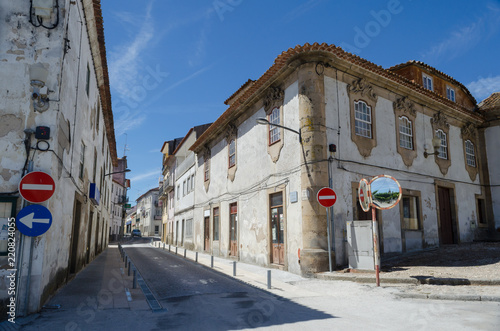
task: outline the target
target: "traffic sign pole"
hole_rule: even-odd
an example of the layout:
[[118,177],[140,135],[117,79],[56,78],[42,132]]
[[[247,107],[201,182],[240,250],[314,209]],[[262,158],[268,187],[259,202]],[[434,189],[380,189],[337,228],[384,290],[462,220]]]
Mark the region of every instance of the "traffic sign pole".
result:
[[374,255],[376,278],[376,285],[380,287],[380,280],[379,276],[380,270],[380,253],[379,249],[378,228],[378,223],[376,217],[376,210],[373,206],[372,209],[373,232]]
[[326,208],[327,224],[327,232],[328,248],[329,266],[329,270],[331,274],[332,270],[332,266],[331,253],[331,248],[330,229],[330,221],[328,209],[330,208]]

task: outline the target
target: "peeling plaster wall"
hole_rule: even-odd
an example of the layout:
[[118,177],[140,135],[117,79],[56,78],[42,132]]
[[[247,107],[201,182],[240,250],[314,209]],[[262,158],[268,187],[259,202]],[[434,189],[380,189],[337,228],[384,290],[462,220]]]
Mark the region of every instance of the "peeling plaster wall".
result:
[[494,219],[495,225],[495,229],[500,229],[500,158],[500,146],[498,142],[500,135],[500,126],[499,125],[490,127],[485,130],[485,135],[487,155],[487,159],[490,176],[490,180],[492,200]]
[[[278,191],[283,191],[283,206],[286,217],[285,266],[290,272],[300,274],[297,252],[302,246],[302,229],[300,191],[300,146],[297,134],[284,130],[284,146],[280,153],[278,161],[274,163],[267,151],[268,141],[268,126],[256,124],[256,118],[266,116],[264,109],[255,107],[248,111],[248,118],[238,124],[236,162],[236,172],[233,182],[228,177],[228,145],[225,137],[219,137],[216,142],[211,144],[210,175],[210,184],[207,193],[204,187],[204,159],[199,154],[197,159],[195,209],[194,217],[196,225],[202,223],[194,228],[202,233],[195,233],[196,238],[202,238],[197,243],[196,249],[203,250],[203,214],[205,209],[210,207],[210,220],[211,240],[213,235],[213,208],[217,203],[220,211],[220,242],[210,242],[211,251],[216,255],[229,257],[229,204],[236,202],[238,207],[238,258],[242,261],[265,266],[271,262],[271,253],[269,194]],[[295,81],[285,88],[283,119],[283,125],[292,128],[299,128],[298,105],[298,85]],[[299,201],[290,203],[290,192],[297,192]]]
[[[60,1],[60,23],[53,31],[29,24],[29,1],[10,1],[1,3],[0,18],[1,30],[0,49],[7,50],[0,55],[3,79],[0,79],[0,101],[0,193],[17,191],[26,157],[24,130],[43,125],[50,128],[49,151],[31,150],[30,157],[33,162],[33,171],[42,171],[52,175],[56,188],[54,195],[48,201],[40,203],[51,211],[53,217],[52,226],[44,235],[31,239],[25,236],[23,245],[17,248],[17,256],[24,249],[24,257],[21,267],[18,306],[22,315],[25,309],[25,296],[29,293],[29,303],[28,312],[37,312],[44,303],[68,278],[73,226],[74,202],[75,192],[88,196],[89,185],[93,178],[94,148],[97,152],[95,177],[101,194],[101,204],[97,206],[88,201],[82,205],[81,227],[75,231],[79,234],[78,253],[78,270],[86,263],[86,249],[90,246],[90,261],[106,246],[108,241],[107,232],[109,219],[111,178],[106,176],[101,182],[101,176],[113,168],[107,139],[103,139],[105,128],[103,114],[99,113],[99,129],[96,125],[96,111],[91,125],[91,108],[97,108],[100,99],[81,2]],[[48,71],[46,85],[50,92],[48,109],[41,113],[35,111],[31,97],[33,89],[30,83],[29,67],[35,63],[41,63]],[[79,179],[80,154],[82,141],[86,145],[84,179]],[[31,267],[29,292],[26,290],[29,263],[30,241],[33,241],[33,257]],[[87,63],[90,69],[90,86],[88,96],[85,90]],[[68,38],[71,48],[64,56],[64,38]],[[92,230],[89,243],[87,233],[91,221]],[[37,142],[33,136],[29,145],[34,147]],[[21,199],[18,199],[17,213],[21,208]],[[89,212],[94,211],[94,218],[89,220]],[[66,25],[69,25],[66,36]]]
[[[366,159],[361,156],[356,145],[351,139],[349,96],[346,85],[355,79],[351,76],[341,74],[338,83],[333,77],[325,76],[326,110],[326,120],[328,144],[337,144],[337,152],[332,166],[334,191],[339,195],[334,207],[335,227],[335,250],[338,264],[347,263],[344,233],[346,221],[353,221],[353,201],[352,182],[358,183],[361,178],[370,179],[376,175],[387,174],[396,178],[403,188],[420,191],[424,237],[423,248],[439,245],[438,223],[436,205],[435,178],[455,185],[458,224],[461,241],[472,241],[474,233],[473,223],[476,219],[475,194],[480,194],[479,175],[473,183],[465,168],[465,159],[459,127],[450,124],[449,145],[451,165],[446,175],[442,174],[434,160],[434,155],[424,159],[424,142],[429,144],[433,134],[429,116],[417,111],[414,127],[417,155],[411,167],[406,167],[397,151],[396,138],[396,125],[393,107],[393,103],[396,99],[395,94],[387,90],[377,89],[378,97],[375,109],[375,120],[377,139],[377,145]],[[397,207],[390,210],[381,211],[381,216],[384,253],[402,252],[400,211]]]

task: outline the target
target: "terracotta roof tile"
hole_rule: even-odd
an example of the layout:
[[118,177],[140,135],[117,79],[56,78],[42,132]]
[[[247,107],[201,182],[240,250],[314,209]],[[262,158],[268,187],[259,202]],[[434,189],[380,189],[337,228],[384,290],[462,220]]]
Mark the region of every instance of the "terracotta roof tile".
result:
[[481,102],[480,102],[478,106],[481,111],[485,111],[493,109],[500,108],[500,92],[496,92],[492,94],[487,98]]
[[[389,79],[414,90],[417,92],[464,113],[472,113],[468,109],[449,100],[433,92],[423,88],[424,87],[394,72],[392,69],[399,66],[386,69],[356,55],[347,52],[337,46],[324,43],[320,44],[316,43],[313,46],[307,43],[302,46],[298,45],[283,52],[274,60],[274,64],[240,96],[231,105],[200,137],[191,147],[190,149],[195,151],[201,146],[205,144],[207,139],[220,128],[227,124],[228,120],[241,104],[261,88],[279,71],[285,68],[288,61],[296,55],[313,51],[317,52],[322,51],[351,63],[362,67],[369,71]],[[463,86],[463,85],[456,81],[450,77],[458,85]],[[427,67],[438,72],[437,70],[428,66]],[[464,90],[468,91],[464,86]]]

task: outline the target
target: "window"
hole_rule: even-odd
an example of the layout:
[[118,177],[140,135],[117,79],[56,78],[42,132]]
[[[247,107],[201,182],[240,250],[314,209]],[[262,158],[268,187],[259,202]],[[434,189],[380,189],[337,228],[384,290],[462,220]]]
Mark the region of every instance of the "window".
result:
[[371,107],[366,104],[366,103],[362,101],[357,101],[359,102],[355,102],[355,131],[356,135],[363,136],[363,137],[372,138],[372,130],[371,123],[372,125],[371,112]]
[[465,145],[466,159],[467,165],[472,167],[476,167],[475,152],[474,148],[474,144],[469,140],[466,140]]
[[180,185],[178,185],[177,188],[177,200],[181,199],[180,198]]
[[452,87],[448,86],[446,88],[446,97],[450,100],[454,102],[455,102],[455,91]]
[[192,174],[191,177],[191,191],[194,191],[194,174]]
[[96,121],[96,130],[98,133],[99,129],[100,113],[100,106],[99,104],[97,108]]
[[[14,228],[15,222],[13,218],[16,213],[16,206],[17,198],[0,198],[0,255],[8,255],[9,252],[13,252],[13,247],[10,247],[10,251],[9,248],[8,239],[9,227]],[[10,218],[12,222],[8,222]]]
[[207,156],[206,158],[205,156],[204,165],[204,180],[205,182],[209,180],[210,178],[210,161]]
[[407,117],[403,116],[399,118],[399,142],[401,147],[411,150],[413,150],[413,142],[412,123]]
[[273,125],[271,124],[280,124],[280,112],[279,108],[274,108],[269,116],[269,124],[270,122],[269,129],[269,145],[271,145],[279,141],[280,139],[280,128]]
[[89,64],[87,64],[87,68],[86,83],[86,93],[88,97],[89,95],[90,79],[90,69]]
[[79,177],[81,179],[83,179],[84,169],[85,155],[85,151],[86,147],[84,143],[82,141],[81,145],[80,158]]
[[187,219],[186,222],[185,227],[186,225],[185,233],[186,237],[192,237],[193,233],[193,219]]
[[192,177],[188,176],[187,181],[187,187],[186,192],[189,193],[191,189],[191,178]]
[[155,233],[156,235],[159,234],[159,226],[157,225],[155,225]]
[[182,196],[185,196],[186,194],[186,180],[184,180],[183,183],[183,192],[182,190],[183,194]]
[[442,159],[447,159],[448,157],[447,144],[447,140],[446,133],[442,130],[436,130],[436,137],[440,138],[441,142],[441,144],[439,148],[439,152],[437,156]]
[[432,77],[425,74],[422,74],[423,80],[423,87],[428,90],[433,91],[433,81]]
[[218,207],[213,209],[213,239],[214,241],[219,240],[219,209]]
[[235,141],[236,140],[232,139],[229,144],[229,168],[235,166],[236,158],[236,148]]
[[419,198],[416,196],[403,196],[401,200],[402,206],[403,228],[406,230],[420,230],[419,204]]

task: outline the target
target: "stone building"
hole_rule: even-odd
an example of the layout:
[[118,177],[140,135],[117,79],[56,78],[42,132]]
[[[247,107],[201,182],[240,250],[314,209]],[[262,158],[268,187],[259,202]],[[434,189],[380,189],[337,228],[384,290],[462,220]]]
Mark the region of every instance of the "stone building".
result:
[[[295,273],[308,274],[328,270],[327,211],[317,203],[316,195],[319,189],[332,183],[338,199],[330,214],[334,234],[331,240],[333,265],[347,265],[346,221],[371,219],[371,213],[364,213],[359,205],[357,190],[360,179],[385,174],[395,177],[401,184],[403,196],[397,208],[377,212],[382,256],[447,244],[472,241],[476,236],[487,235],[500,226],[500,213],[493,213],[492,201],[498,201],[498,192],[491,189],[490,160],[498,155],[498,121],[495,110],[478,110],[475,100],[465,86],[451,77],[421,62],[412,61],[386,69],[332,45],[306,44],[283,52],[259,79],[248,81],[225,102],[229,107],[190,147],[197,155],[194,221],[194,245],[197,250],[205,250],[215,255],[268,266],[275,266]],[[488,113],[496,119],[488,122]]]
[[110,232],[110,239],[115,240],[122,237],[126,231],[124,228],[125,222],[125,204],[128,204],[127,190],[130,186],[130,180],[126,179],[126,172],[128,172],[126,155],[125,157],[117,159],[118,166],[113,168],[111,193],[112,197],[111,216],[112,214],[109,234]]
[[[51,198],[39,204],[49,209],[52,215],[52,225],[46,232],[36,237],[29,237],[16,230],[16,316],[38,311],[56,290],[96,257],[108,245],[111,203],[111,176],[106,176],[117,164],[117,159],[100,2],[88,0],[72,1],[66,0],[34,1],[3,1],[0,7],[0,47],[3,51],[0,57],[1,76],[0,85],[0,149],[2,153],[0,160],[0,221],[4,224],[7,217],[13,217],[28,204],[20,196],[18,188],[21,179],[27,172],[40,171],[49,174],[55,181],[55,192]],[[7,256],[0,256],[0,300],[10,300],[6,288]],[[7,316],[2,310],[1,317]]]

